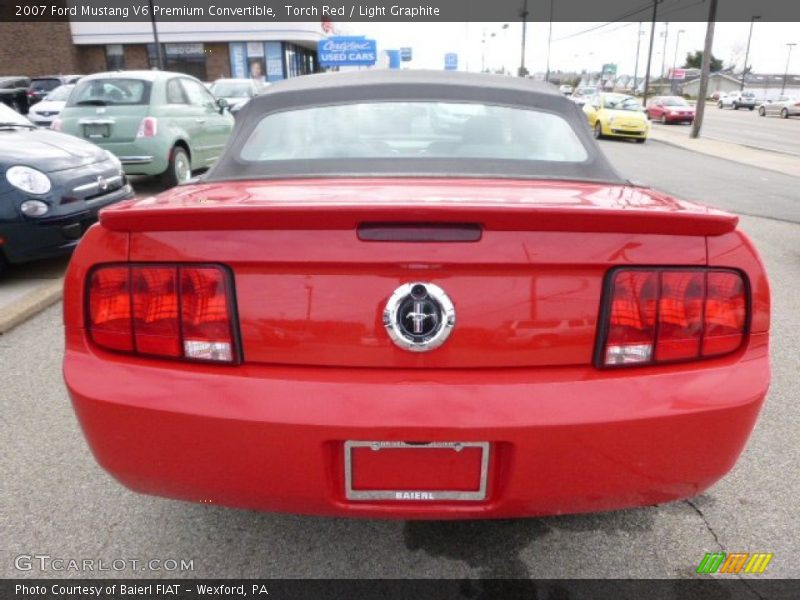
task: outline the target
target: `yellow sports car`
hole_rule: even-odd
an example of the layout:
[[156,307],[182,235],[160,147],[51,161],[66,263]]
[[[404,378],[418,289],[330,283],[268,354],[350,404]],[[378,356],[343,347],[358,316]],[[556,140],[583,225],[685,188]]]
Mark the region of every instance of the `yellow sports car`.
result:
[[628,138],[635,139],[639,144],[646,141],[650,126],[640,102],[633,96],[611,93],[596,94],[588,100],[583,108],[587,116],[588,122],[594,133],[595,138],[600,139],[607,136]]

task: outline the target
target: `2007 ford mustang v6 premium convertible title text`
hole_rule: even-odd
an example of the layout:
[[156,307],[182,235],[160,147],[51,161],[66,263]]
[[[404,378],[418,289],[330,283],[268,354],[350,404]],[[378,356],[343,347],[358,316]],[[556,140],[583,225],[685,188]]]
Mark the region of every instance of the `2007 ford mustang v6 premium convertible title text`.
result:
[[674,500],[698,494],[731,469],[751,432],[768,388],[769,289],[763,265],[733,216],[631,184],[618,175],[600,152],[578,107],[555,91],[526,80],[454,73],[375,72],[306,76],[276,84],[244,108],[224,154],[203,180],[105,210],[74,253],[65,284],[65,379],[83,431],[99,464],[136,492],[271,511],[354,516],[416,518],[497,518],[605,510]]

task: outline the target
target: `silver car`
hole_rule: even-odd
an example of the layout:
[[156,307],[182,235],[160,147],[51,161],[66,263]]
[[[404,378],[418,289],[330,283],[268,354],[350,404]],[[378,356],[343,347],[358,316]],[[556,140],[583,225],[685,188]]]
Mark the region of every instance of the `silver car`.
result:
[[800,115],[800,97],[786,95],[782,95],[777,98],[765,101],[758,108],[758,114],[761,116],[779,116],[783,118]]

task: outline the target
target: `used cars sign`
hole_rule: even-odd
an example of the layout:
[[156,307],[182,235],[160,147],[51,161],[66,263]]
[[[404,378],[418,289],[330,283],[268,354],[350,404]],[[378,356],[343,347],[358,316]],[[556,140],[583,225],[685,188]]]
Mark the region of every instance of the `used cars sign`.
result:
[[357,36],[338,36],[329,38],[319,43],[318,48],[318,57],[320,65],[324,67],[359,66],[371,66],[375,64],[377,59],[377,45],[375,40]]

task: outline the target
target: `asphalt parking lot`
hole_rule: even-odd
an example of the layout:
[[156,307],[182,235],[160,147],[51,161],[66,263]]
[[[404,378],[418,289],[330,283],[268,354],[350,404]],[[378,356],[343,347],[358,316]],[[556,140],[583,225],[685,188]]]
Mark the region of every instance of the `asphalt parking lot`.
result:
[[510,521],[464,522],[367,521],[267,514],[139,496],[121,487],[95,464],[80,432],[61,380],[62,329],[58,305],[0,337],[0,431],[4,450],[1,454],[0,525],[4,541],[0,556],[1,577],[64,577],[77,573],[15,569],[15,556],[36,554],[62,558],[194,560],[191,572],[99,572],[98,576],[287,577],[658,577],[691,577],[706,551],[772,552],[774,557],[763,577],[799,577],[800,527],[797,518],[800,458],[797,377],[800,352],[800,216],[799,179],[738,164],[654,142],[643,145],[605,140],[601,147],[625,175],[678,195],[743,214],[741,227],[753,237],[767,266],[773,288],[773,384],[759,423],[734,471],[705,494],[689,501],[609,513]]

